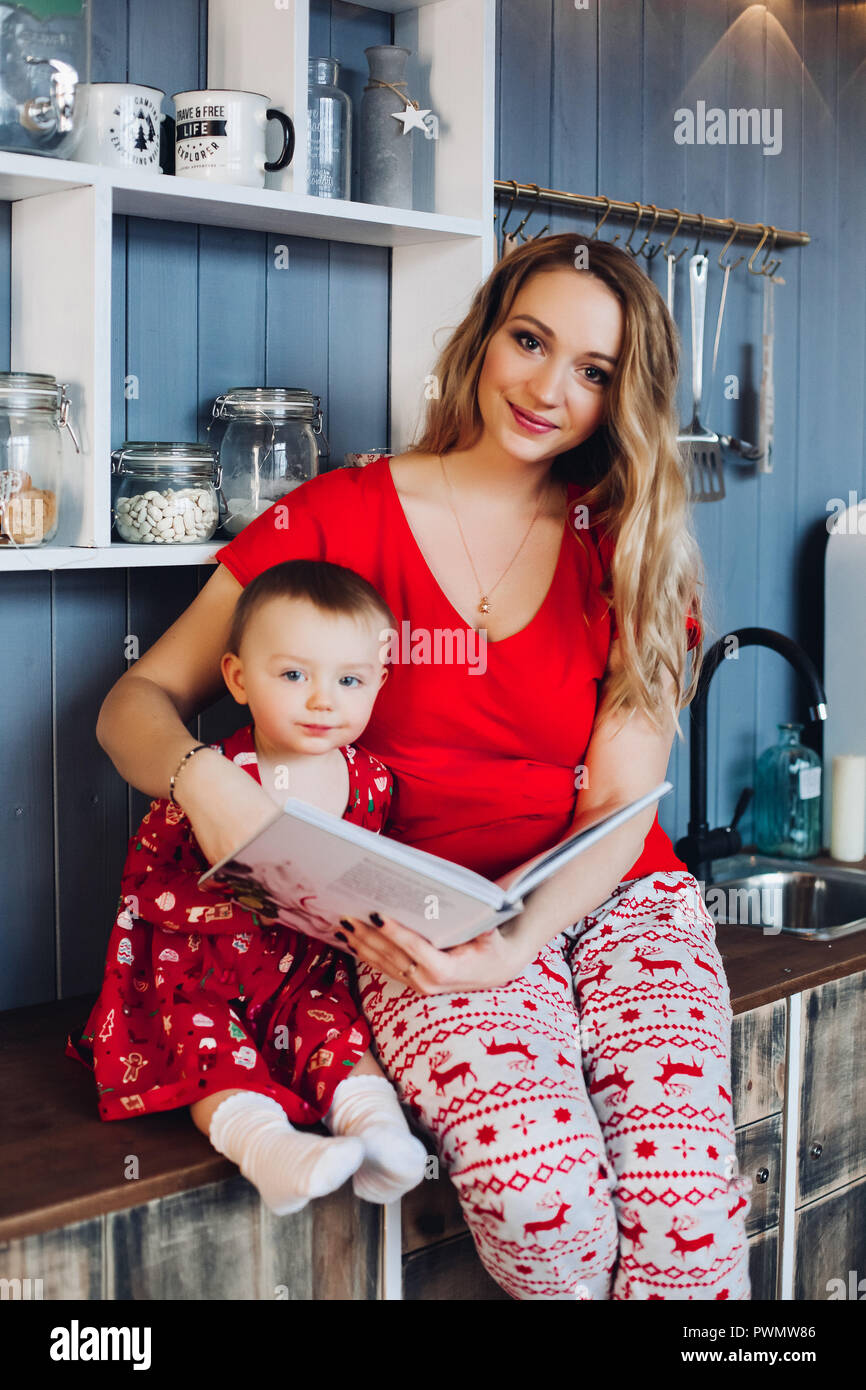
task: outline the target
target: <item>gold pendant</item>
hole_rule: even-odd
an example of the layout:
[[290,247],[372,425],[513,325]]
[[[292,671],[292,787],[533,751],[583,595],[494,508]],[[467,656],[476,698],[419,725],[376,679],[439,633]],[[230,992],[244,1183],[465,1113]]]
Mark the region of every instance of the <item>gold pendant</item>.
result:
[[479,605],[479,611],[483,613],[488,613],[490,610],[489,604],[487,596],[482,595]]

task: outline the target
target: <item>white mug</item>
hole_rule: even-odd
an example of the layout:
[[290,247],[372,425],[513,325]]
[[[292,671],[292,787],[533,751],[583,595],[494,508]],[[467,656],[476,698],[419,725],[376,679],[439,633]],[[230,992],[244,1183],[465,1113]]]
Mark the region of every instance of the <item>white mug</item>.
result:
[[[228,181],[242,186],[264,188],[265,172],[275,172],[289,165],[294,154],[295,132],[291,118],[283,112],[269,106],[269,99],[263,94],[231,90],[216,89],[180,92],[173,95],[176,108],[175,153],[176,176],[205,180]],[[265,156],[267,124],[269,119],[276,119],[282,126],[283,142],[280,154],[275,161],[267,162]]]
[[75,159],[117,168],[136,168],[160,175],[160,123],[164,118],[160,107],[166,93],[153,87],[126,83],[81,83],[86,99],[86,120],[75,154]]

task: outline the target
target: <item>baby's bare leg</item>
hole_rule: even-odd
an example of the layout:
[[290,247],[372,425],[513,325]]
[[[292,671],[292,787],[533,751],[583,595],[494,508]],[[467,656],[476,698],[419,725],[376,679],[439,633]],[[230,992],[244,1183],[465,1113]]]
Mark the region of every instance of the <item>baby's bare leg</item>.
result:
[[209,1137],[210,1123],[214,1111],[221,1102],[231,1096],[240,1093],[243,1088],[226,1089],[206,1096],[190,1105],[190,1113],[196,1127],[205,1135]]
[[373,1056],[369,1048],[362,1056],[354,1066],[348,1075],[357,1076],[355,1075],[379,1076],[384,1078],[384,1074]]

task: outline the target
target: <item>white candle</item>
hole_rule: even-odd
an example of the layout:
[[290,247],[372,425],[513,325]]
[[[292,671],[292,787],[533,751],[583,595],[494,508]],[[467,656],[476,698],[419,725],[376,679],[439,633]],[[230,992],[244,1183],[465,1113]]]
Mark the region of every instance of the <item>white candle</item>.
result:
[[860,861],[866,854],[866,755],[843,755],[833,757],[831,830],[831,856],[835,859],[850,862]]

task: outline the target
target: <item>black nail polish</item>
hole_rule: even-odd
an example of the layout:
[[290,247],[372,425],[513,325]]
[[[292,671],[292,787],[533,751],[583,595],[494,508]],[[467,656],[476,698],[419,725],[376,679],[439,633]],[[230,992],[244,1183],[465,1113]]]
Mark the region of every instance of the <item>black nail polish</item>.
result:
[[340,919],[340,925],[345,928],[346,931],[353,933],[355,928],[345,919]]
[[377,912],[373,912],[369,914],[369,916],[371,922],[378,927],[385,925],[381,917]]
[[335,937],[343,942],[347,942],[347,938],[344,933],[337,931],[335,933]]

